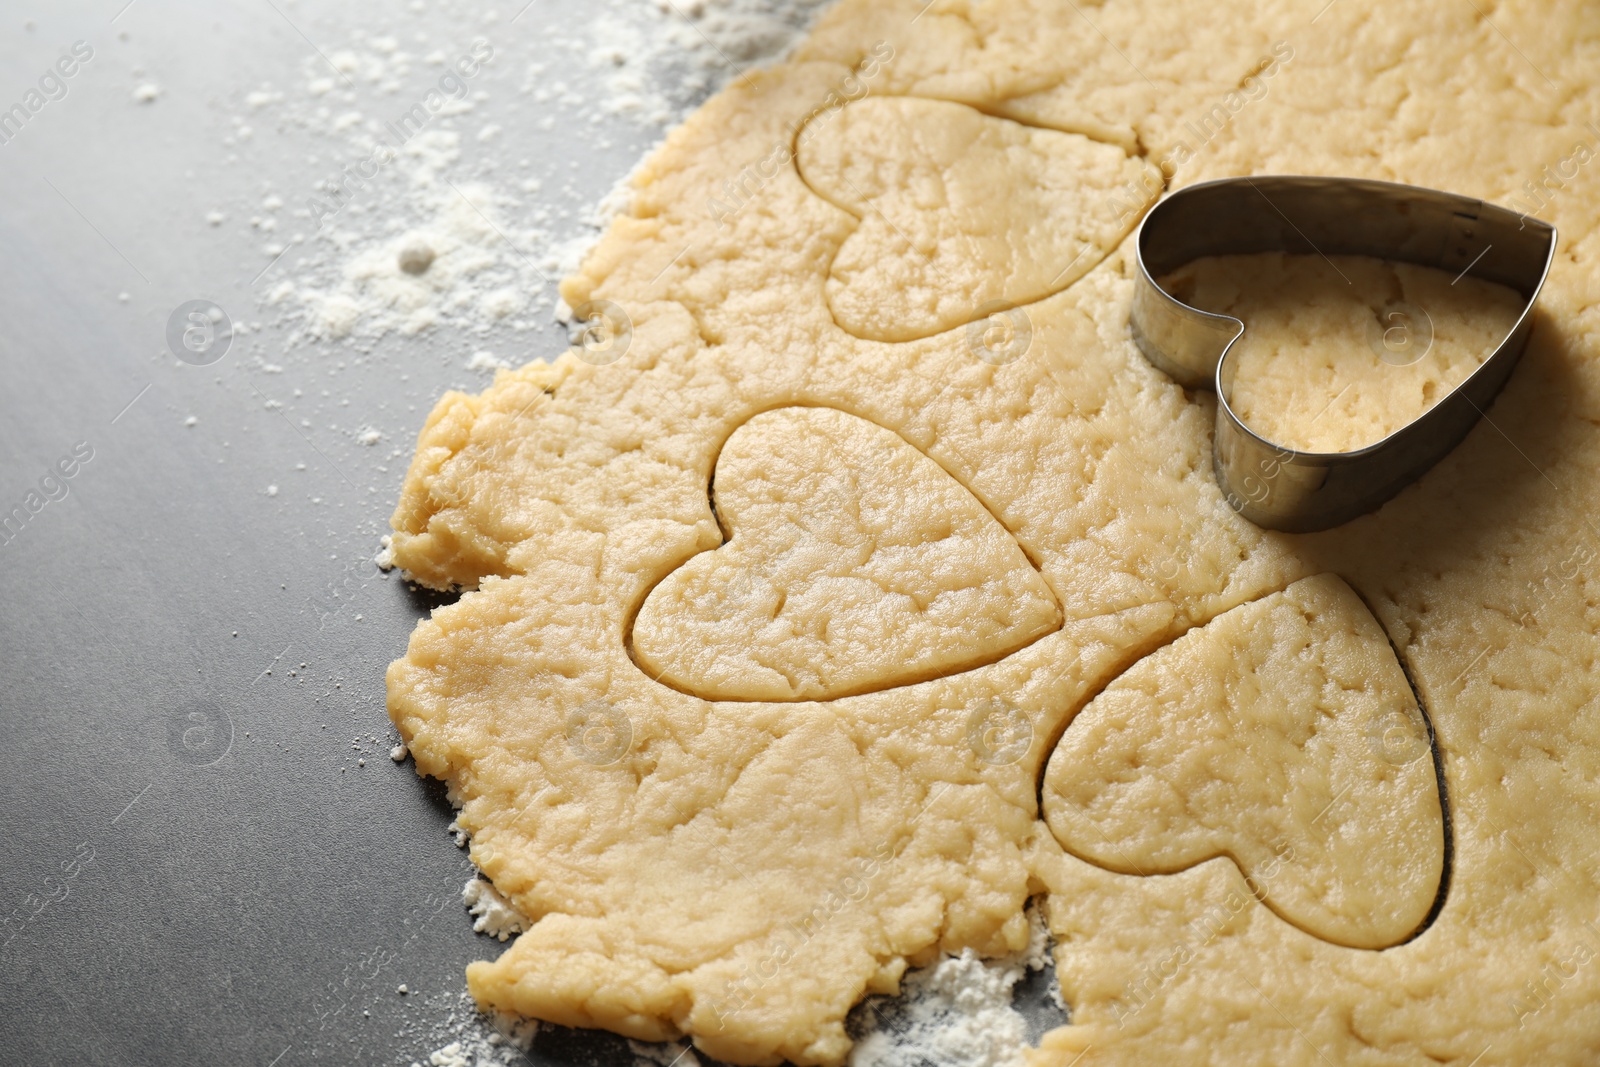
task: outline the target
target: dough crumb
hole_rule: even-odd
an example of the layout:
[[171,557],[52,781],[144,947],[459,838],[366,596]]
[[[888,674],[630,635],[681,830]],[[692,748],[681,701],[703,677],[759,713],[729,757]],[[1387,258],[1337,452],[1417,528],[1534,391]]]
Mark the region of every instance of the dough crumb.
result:
[[471,1067],[470,1059],[462,1047],[460,1042],[454,1042],[430,1054],[428,1063],[433,1067]]
[[435,252],[429,244],[420,238],[412,238],[403,245],[398,254],[398,264],[401,270],[408,274],[419,275],[425,272],[435,259]]

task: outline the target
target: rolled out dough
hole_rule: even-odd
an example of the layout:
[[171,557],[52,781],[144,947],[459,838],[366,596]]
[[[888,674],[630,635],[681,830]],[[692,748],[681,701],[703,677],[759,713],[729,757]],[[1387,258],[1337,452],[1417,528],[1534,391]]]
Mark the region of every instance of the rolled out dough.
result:
[[[501,374],[482,395],[447,394],[427,420],[393,520],[395,560],[423,583],[471,590],[421,623],[388,674],[389,708],[421,772],[447,781],[480,868],[533,924],[501,955],[467,970],[482,1005],[652,1041],[688,1034],[705,1053],[735,1063],[839,1064],[849,1055],[846,1012],[946,952],[1008,953],[1026,944],[1025,900],[1043,894],[1071,1024],[1045,1035],[1034,1064],[1587,1064],[1600,1057],[1595,811],[1600,807],[1600,593],[1592,579],[1600,482],[1600,225],[1591,159],[1600,100],[1600,16],[1578,0],[1483,5],[1109,0],[1101,5],[843,0],[786,65],[742,77],[679,128],[639,171],[633,205],[562,289],[569,304],[611,300],[633,324],[626,356],[601,367],[573,355]],[[1210,475],[1211,408],[1148,367],[1128,338],[1128,233],[1166,172],[1169,188],[1226,174],[1339,173],[1450,188],[1542,215],[1564,233],[1526,356],[1486,420],[1442,463],[1376,513],[1313,537],[1264,533],[1230,512]],[[1436,395],[1495,320],[1487,297],[1438,316],[1464,347],[1400,377],[1343,359],[1294,371],[1262,358],[1252,416],[1293,425],[1356,382],[1311,431],[1344,448]],[[1224,265],[1211,283],[1261,307],[1261,353],[1300,351],[1311,266]],[[1438,749],[1418,758],[1415,710],[1431,717]],[[1423,773],[1443,767],[1444,808]]]

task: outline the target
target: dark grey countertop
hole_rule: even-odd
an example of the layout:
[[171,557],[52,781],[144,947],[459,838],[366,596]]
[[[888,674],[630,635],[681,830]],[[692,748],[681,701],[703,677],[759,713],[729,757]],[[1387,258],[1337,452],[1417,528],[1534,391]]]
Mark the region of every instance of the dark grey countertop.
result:
[[[575,13],[548,0],[505,5],[316,0],[23,0],[0,18],[0,110],[20,102],[79,40],[94,51],[0,148],[0,512],[27,515],[0,545],[0,765],[7,816],[0,857],[0,1062],[22,1064],[410,1064],[470,1027],[462,967],[501,948],[472,930],[459,895],[473,868],[445,832],[452,814],[440,788],[387,756],[396,736],[385,712],[383,672],[433,601],[371,565],[423,418],[443,390],[487,385],[464,357],[485,344],[513,362],[557,355],[567,339],[546,306],[527,309],[528,329],[474,336],[452,327],[364,340],[308,340],[266,293],[294,270],[292,256],[268,269],[267,238],[247,223],[265,195],[281,197],[285,219],[343,159],[344,144],[303,125],[305,72],[352,43],[391,33],[412,51],[464,52],[476,36],[493,40],[497,58],[473,84],[483,95],[470,115],[439,121],[464,133],[452,176],[540,190],[507,212],[551,211],[551,243],[583,233],[581,217],[662,132],[659,127],[571,103],[599,93],[594,57],[562,37]],[[248,328],[212,363],[176,360],[165,341],[170,314],[189,300],[211,300]],[[620,1038],[559,1030],[540,1037],[534,1063],[632,1063]],[[417,63],[397,86],[335,88],[328,106],[384,116],[439,76]],[[254,111],[245,96],[269,83],[295,106]],[[529,80],[565,81],[565,101],[536,102]],[[361,444],[360,428],[380,430],[380,446]],[[502,127],[489,142],[474,136],[487,123]]]

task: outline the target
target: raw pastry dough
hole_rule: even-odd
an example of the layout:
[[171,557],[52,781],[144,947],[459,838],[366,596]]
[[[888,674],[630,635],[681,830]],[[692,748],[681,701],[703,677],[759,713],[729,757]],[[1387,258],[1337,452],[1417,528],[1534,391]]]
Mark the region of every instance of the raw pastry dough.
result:
[[[633,325],[626,356],[593,366],[576,355],[502,374],[479,396],[450,394],[430,414],[394,518],[394,558],[417,579],[472,590],[418,625],[405,656],[389,668],[389,708],[422,772],[448,781],[484,873],[534,922],[495,961],[467,973],[481,1004],[653,1040],[683,1034],[730,1063],[837,1064],[848,1055],[844,1014],[942,952],[1023,947],[1030,894],[1045,894],[1070,1023],[1042,1042],[1037,1064],[1592,1063],[1600,1053],[1592,821],[1600,801],[1600,594],[1589,577],[1600,538],[1599,195],[1585,169],[1595,133],[1579,123],[1600,112],[1600,22],[1580,1],[1436,4],[846,0],[826,15],[797,56],[706,103],[640,170],[630,211],[562,292],[571,305],[606,299]],[[1170,184],[1261,172],[1353,174],[1512,199],[1562,227],[1533,342],[1487,419],[1450,456],[1377,513],[1315,537],[1265,534],[1223,503],[1210,471],[1209,401],[1188,396],[1140,358],[1128,336],[1126,242],[1070,284],[1060,252],[1085,246],[1087,263],[1149,203],[1144,181],[1097,189],[1113,174],[1170,170]],[[1252,787],[1233,808],[1115,801],[1083,809],[1133,835],[1172,874],[1064,849],[1040,816],[1038,779],[1060,738],[1117,678],[1160,677],[1170,659],[1230,626],[1227,613],[1277,611],[1299,580],[1338,574],[1370,607],[1431,717],[1444,774],[1449,878],[1442,907],[1419,935],[1383,949],[1416,915],[1439,854],[1410,765],[1364,765],[1338,708],[1313,746],[1333,762],[1293,764],[1289,733],[1267,729],[1261,774],[1316,786],[1350,780],[1365,799],[1342,841],[1376,844],[1371,876],[1395,881],[1393,902],[1349,877],[1345,858],[1287,864],[1268,878],[1248,842],[1302,839],[1315,811]],[[952,538],[999,546],[981,564],[952,544],[950,572],[913,577],[1046,586],[1061,626],[1025,640],[1042,616],[982,614],[984,655],[907,630],[863,661],[815,661],[793,694],[827,699],[705,699],[774,691],[765,675],[740,680],[730,666],[756,649],[750,615],[706,645],[630,629],[655,589],[684,627],[711,626],[688,583],[737,547],[724,540],[711,485],[723,445],[768,412],[797,406],[880,428],[922,455],[875,471],[892,497],[948,477],[1009,535],[1002,538],[965,502],[952,514]],[[1339,684],[1377,637],[1336,612],[1303,632],[1315,642],[1362,630],[1349,649],[1270,671],[1278,686]],[[732,211],[708,209],[726,184],[774,159]],[[1177,733],[1146,771],[1191,782]],[[871,55],[870,97],[845,104],[846,81]],[[831,537],[874,528],[851,517],[806,517]],[[659,681],[629,651],[643,646],[677,674]],[[778,641],[771,661],[792,669],[804,642]],[[1241,657],[1262,653],[1254,634],[1238,633]],[[971,158],[940,155],[947,142],[976,146]],[[1385,666],[1373,694],[1400,693]]]
[[952,674],[999,659],[1060,626],[1061,614],[1048,587],[1007,532],[966,489],[895,434],[852,416],[827,408],[788,408],[759,415],[742,426],[724,447],[715,468],[716,508],[728,540],[724,550],[695,556],[650,592],[633,626],[634,648],[641,666],[658,679],[711,700],[825,699]]
[[1254,431],[1283,446],[1324,452],[1349,451],[1375,443],[1421,416],[1489,357],[1517,320],[1525,300],[1508,287],[1413,264],[1355,256],[1265,255],[1210,257],[1187,265],[1162,281],[1169,291],[1194,307],[1235,316],[1247,325],[1236,345],[1237,375],[1232,401],[1235,410]]
[[1141,661],[1100,693],[1075,717],[1050,759],[1043,783],[1043,814],[1056,837],[1076,855],[1125,874],[1173,874],[1218,856],[1231,858],[1258,897],[1279,915],[1323,940],[1372,950],[1397,944],[1420,929],[1435,901],[1444,873],[1445,845],[1441,800],[1425,721],[1383,631],[1348,585],[1327,575],[1301,580],[1284,591],[1229,611]]
[[818,194],[861,220],[859,228],[842,243],[830,266],[827,288],[828,304],[839,326],[861,337],[898,342],[926,336],[972,320],[976,309],[995,302],[1026,304],[1072,283],[1091,269],[1130,231],[1138,215],[1117,210],[1110,195],[1120,187],[1138,188],[1147,197],[1160,186],[1153,166],[1118,147],[1077,134],[1023,126],[959,104],[912,98],[868,98],[849,107],[800,147],[795,160],[802,178]]

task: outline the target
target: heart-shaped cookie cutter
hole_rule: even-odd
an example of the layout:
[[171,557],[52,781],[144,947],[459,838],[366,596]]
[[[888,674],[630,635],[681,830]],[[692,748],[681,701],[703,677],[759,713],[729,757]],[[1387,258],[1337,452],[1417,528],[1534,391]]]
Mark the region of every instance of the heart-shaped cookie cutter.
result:
[[[1138,273],[1131,317],[1132,334],[1147,359],[1187,388],[1213,387],[1218,398],[1212,466],[1227,500],[1242,516],[1263,527],[1293,532],[1327,529],[1376,508],[1431,467],[1462,440],[1509,377],[1532,329],[1532,308],[1553,260],[1558,231],[1547,223],[1477,199],[1431,189],[1364,179],[1306,176],[1265,176],[1221,179],[1186,187],[1168,196],[1145,216],[1136,237]],[[1235,366],[1229,355],[1246,326],[1239,319],[1190,307],[1162,288],[1157,279],[1203,256],[1268,252],[1363,255],[1433,267],[1506,285],[1526,298],[1518,321],[1488,359],[1423,415],[1376,443],[1354,451],[1330,453],[1300,451],[1271,442],[1246,426],[1230,406]]]

